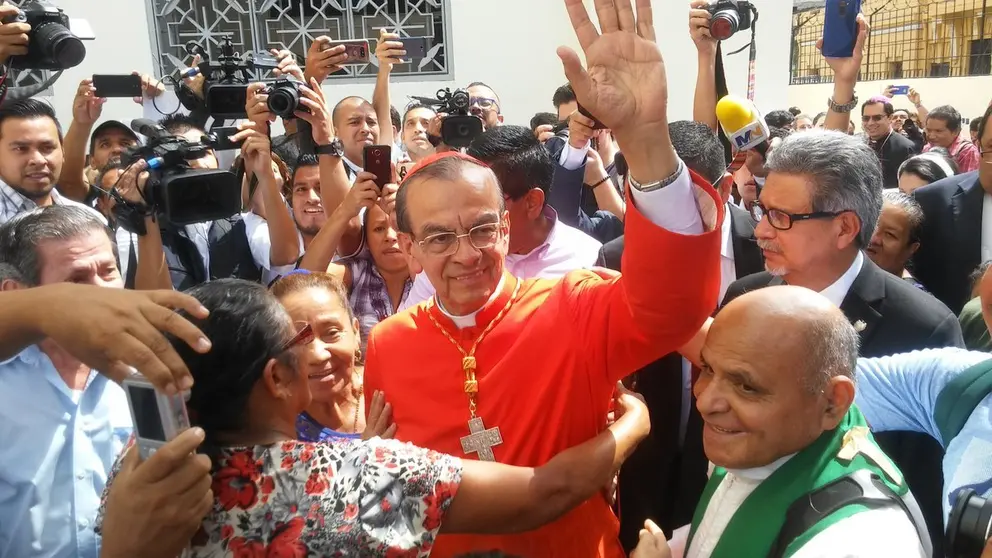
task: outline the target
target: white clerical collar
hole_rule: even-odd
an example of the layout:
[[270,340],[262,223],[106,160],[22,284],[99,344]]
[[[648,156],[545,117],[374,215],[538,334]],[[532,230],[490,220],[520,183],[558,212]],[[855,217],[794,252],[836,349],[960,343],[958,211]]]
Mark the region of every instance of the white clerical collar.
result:
[[476,317],[479,312],[494,301],[501,292],[505,283],[505,274],[504,274],[493,293],[484,305],[478,310],[463,316],[458,316],[454,315],[445,309],[439,298],[435,294],[435,302],[439,310],[446,316],[451,319],[458,329],[463,329],[476,326]]
[[820,293],[837,306],[841,306],[849,291],[862,269],[864,262],[864,254],[859,250],[854,261],[845,273],[832,284],[822,291]]
[[763,481],[767,478],[796,454],[789,454],[766,465],[747,469],[727,469],[728,473],[740,478],[757,481]]

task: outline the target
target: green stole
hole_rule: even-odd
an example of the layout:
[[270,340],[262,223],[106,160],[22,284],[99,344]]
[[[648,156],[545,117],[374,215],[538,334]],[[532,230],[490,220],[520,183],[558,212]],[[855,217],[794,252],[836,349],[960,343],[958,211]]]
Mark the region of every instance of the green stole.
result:
[[[758,558],[767,556],[785,522],[787,509],[799,498],[835,480],[861,469],[869,469],[879,476],[898,495],[903,496],[909,489],[901,479],[891,479],[872,461],[859,452],[851,461],[840,460],[837,456],[843,444],[845,433],[855,427],[867,427],[866,420],[853,404],[837,428],[823,433],[815,442],[795,455],[759,484],[735,512],[722,534],[710,558]],[[725,469],[716,466],[695,511],[686,547],[686,556],[712,496],[727,474]],[[784,554],[789,557],[812,537],[837,521],[868,509],[859,505],[850,505],[833,513],[791,543]],[[870,443],[875,444],[874,439],[869,435]]]

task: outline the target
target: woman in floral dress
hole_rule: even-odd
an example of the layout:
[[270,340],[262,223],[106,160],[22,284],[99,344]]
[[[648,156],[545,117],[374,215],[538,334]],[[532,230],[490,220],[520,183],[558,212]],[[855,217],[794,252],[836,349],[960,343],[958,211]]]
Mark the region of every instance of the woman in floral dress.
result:
[[[197,354],[180,340],[172,343],[187,365],[195,381],[188,404],[191,422],[206,432],[205,452],[211,456],[214,503],[185,555],[197,558],[237,556],[348,557],[428,557],[437,533],[503,533],[530,530],[557,518],[605,486],[624,459],[649,432],[646,407],[619,385],[616,407],[621,417],[599,436],[562,453],[538,469],[461,459],[390,440],[299,441],[296,429],[297,418],[311,403],[310,378],[299,366],[314,336],[310,323],[298,331],[278,300],[258,284],[232,279],[206,283],[187,291],[211,312],[207,320],[190,319],[213,343],[207,354]],[[106,487],[110,491],[116,466]]]

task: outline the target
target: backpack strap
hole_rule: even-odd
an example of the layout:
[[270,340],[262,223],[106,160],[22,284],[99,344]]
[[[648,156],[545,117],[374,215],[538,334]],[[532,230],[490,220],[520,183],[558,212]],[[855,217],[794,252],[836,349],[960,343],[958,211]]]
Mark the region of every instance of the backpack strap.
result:
[[961,430],[974,411],[985,397],[992,393],[992,357],[970,367],[956,377],[942,389],[937,398],[934,409],[934,419],[945,448]]
[[790,545],[834,513],[851,506],[858,505],[868,509],[875,509],[898,506],[910,519],[914,525],[927,556],[931,556],[933,551],[926,524],[919,506],[908,490],[904,496],[900,496],[894,491],[877,475],[866,469],[860,469],[836,480],[796,500],[786,512],[786,519],[778,536],[769,553],[767,558],[784,558]]

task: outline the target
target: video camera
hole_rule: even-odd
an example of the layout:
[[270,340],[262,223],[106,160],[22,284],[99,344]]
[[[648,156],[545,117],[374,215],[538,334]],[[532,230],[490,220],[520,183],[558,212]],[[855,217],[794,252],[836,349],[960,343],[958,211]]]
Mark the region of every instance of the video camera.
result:
[[131,124],[132,130],[149,138],[147,145],[139,145],[122,155],[122,164],[127,167],[141,160],[148,161],[149,176],[143,192],[144,204],[134,204],[115,194],[116,203],[114,211],[124,229],[142,236],[147,233],[144,218],[149,215],[158,215],[168,223],[179,226],[229,217],[241,210],[241,184],[233,173],[225,170],[205,169],[193,169],[190,163],[209,154],[214,145],[210,137],[205,137],[199,142],[192,142],[182,137],[170,135],[163,127],[148,119],[135,119]]
[[447,114],[441,125],[441,134],[442,140],[446,145],[457,148],[464,148],[469,147],[473,140],[483,133],[484,124],[482,118],[470,112],[471,97],[465,89],[459,89],[453,92],[448,88],[437,91],[437,100],[424,97],[410,97],[427,106],[435,107],[438,112]]
[[202,60],[197,69],[204,78],[203,94],[207,112],[216,119],[240,119],[246,117],[247,85],[253,80],[250,72],[258,70],[272,70],[278,68],[278,62],[273,56],[262,53],[246,53],[242,55],[235,52],[230,38],[225,37],[220,47],[221,53],[216,61],[211,61],[207,52],[196,42],[187,42],[186,49],[190,55],[200,55]]
[[[85,20],[78,20],[74,26],[62,9],[40,1],[34,1],[27,5],[17,14],[4,19],[2,23],[26,23],[32,27],[29,34],[28,54],[10,57],[10,66],[15,69],[45,70],[58,71],[74,67],[80,64],[85,59],[86,49],[81,40],[91,40],[95,38]],[[80,32],[77,36],[71,28]]]
[[707,8],[711,15],[710,32],[713,38],[720,41],[728,39],[740,31],[750,29],[755,19],[756,9],[749,0],[718,0]]
[[992,501],[981,497],[972,489],[962,489],[955,494],[956,500],[948,518],[946,533],[948,558],[979,558],[992,534]]

